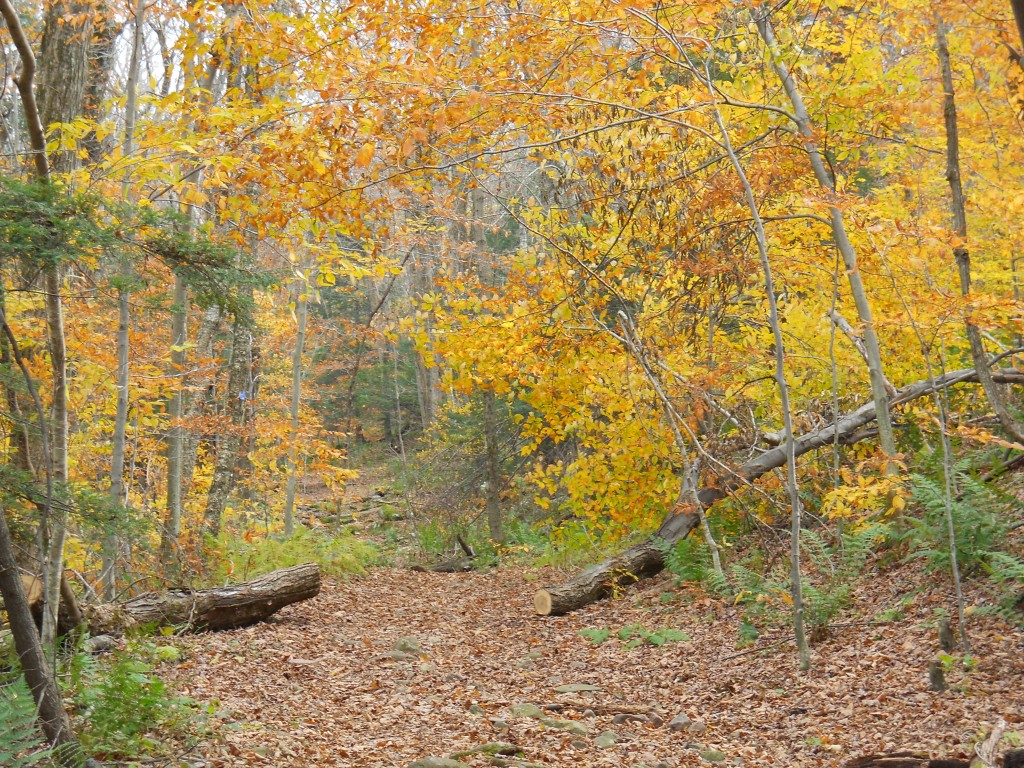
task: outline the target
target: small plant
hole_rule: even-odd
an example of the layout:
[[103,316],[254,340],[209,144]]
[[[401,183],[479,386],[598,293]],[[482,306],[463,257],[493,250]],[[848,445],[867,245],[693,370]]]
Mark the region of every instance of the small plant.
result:
[[666,549],[664,557],[666,568],[682,582],[704,583],[712,573],[710,552],[704,542],[694,537],[689,537],[679,541],[672,547]]
[[[690,636],[678,629],[667,627],[655,630],[648,630],[639,624],[623,626],[613,634],[622,643],[622,647],[628,650],[647,644],[657,647],[672,643],[691,641]],[[610,628],[587,628],[577,633],[595,645],[599,645],[610,639],[613,633]]]
[[159,659],[164,653],[162,647],[146,641],[136,641],[127,648],[102,659],[86,654],[77,654],[72,661],[72,685],[70,697],[77,714],[88,723],[81,737],[83,748],[105,757],[134,757],[153,752],[159,744],[156,733],[162,730],[176,730],[184,727],[194,714],[193,703],[190,699],[173,696],[156,674],[147,658]]
[[51,750],[47,748],[38,728],[35,703],[24,679],[19,674],[6,681],[0,679],[0,765],[12,768],[39,768],[50,764]]
[[600,645],[609,639],[611,632],[609,628],[586,628],[577,633],[595,645]]
[[430,520],[416,525],[416,537],[421,548],[426,555],[439,555],[447,551],[451,537],[438,520]]
[[818,531],[808,530],[802,531],[803,549],[813,565],[818,577],[816,581],[804,580],[803,593],[805,604],[805,617],[813,639],[822,640],[828,635],[828,626],[837,615],[849,605],[854,587],[872,554],[874,545],[884,537],[889,529],[880,522],[855,528],[849,528],[831,545]]
[[1004,552],[993,552],[989,554],[986,569],[995,585],[997,606],[996,611],[1002,618],[1010,623],[1019,625],[1024,623],[1024,560],[1014,555]]
[[901,598],[897,604],[888,608],[878,612],[875,618],[877,621],[886,623],[904,621],[907,609],[913,604],[914,599],[912,595],[906,595]]
[[744,619],[739,627],[738,638],[736,645],[737,650],[749,647],[754,645],[760,637],[760,633],[758,629],[755,625]]

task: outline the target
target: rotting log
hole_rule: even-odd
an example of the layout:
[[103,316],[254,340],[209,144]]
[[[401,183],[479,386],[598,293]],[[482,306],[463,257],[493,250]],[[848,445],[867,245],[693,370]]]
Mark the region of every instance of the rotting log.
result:
[[[534,607],[537,614],[544,616],[566,614],[604,598],[640,579],[652,576],[664,569],[664,553],[699,526],[699,517],[695,510],[677,506],[663,521],[657,530],[647,538],[617,555],[582,571],[560,585],[539,589],[534,596]],[[876,419],[874,402],[869,402],[832,423],[795,438],[795,458],[836,442],[846,445],[854,444],[871,432],[862,429]],[[705,510],[769,472],[786,465],[786,446],[781,443],[741,466],[714,486],[703,488],[696,495]],[[913,383],[899,389],[889,401],[890,409],[960,383],[978,383],[975,369],[964,369]],[[993,379],[1000,383],[1024,384],[1024,371],[1008,369],[993,372]]]
[[88,620],[92,634],[117,633],[131,626],[148,625],[184,627],[192,631],[234,629],[265,620],[285,606],[317,596],[321,587],[320,567],[313,562],[275,571],[243,583],[226,587],[197,590],[175,590],[145,593],[123,603],[99,605],[88,610]]

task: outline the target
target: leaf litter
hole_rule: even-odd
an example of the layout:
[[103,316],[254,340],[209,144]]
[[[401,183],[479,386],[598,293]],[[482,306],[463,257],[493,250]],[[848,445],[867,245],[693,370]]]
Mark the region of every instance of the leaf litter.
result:
[[[663,581],[661,586],[597,604],[565,617],[537,617],[531,611],[538,573],[506,568],[487,573],[440,574],[383,568],[344,584],[327,580],[318,598],[284,609],[272,621],[239,630],[178,638],[184,661],[166,669],[165,679],[181,693],[219,709],[221,728],[187,755],[187,766],[300,766],[405,767],[429,757],[455,759],[467,766],[639,766],[836,766],[857,755],[908,749],[943,757],[963,755],[1002,717],[1011,731],[1024,731],[1020,685],[1024,672],[1021,633],[989,616],[971,622],[973,667],[950,664],[947,692],[929,690],[928,669],[938,650],[934,621],[936,609],[952,604],[944,588],[915,586],[902,569],[861,592],[859,610],[865,617],[901,591],[918,590],[902,620],[885,623],[857,620],[835,626],[829,638],[813,647],[813,671],[800,675],[794,650],[783,629],[752,648],[736,650],[742,615],[731,603]],[[617,642],[594,644],[578,634],[587,628],[634,626],[675,628],[686,641],[628,648]],[[546,571],[543,583],[557,583],[563,574]],[[658,590],[676,598],[666,605]]]

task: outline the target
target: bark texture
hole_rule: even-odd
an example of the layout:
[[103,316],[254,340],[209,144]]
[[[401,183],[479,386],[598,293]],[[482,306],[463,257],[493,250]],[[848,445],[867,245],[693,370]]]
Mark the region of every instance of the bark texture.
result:
[[285,606],[317,596],[321,587],[320,569],[314,562],[279,570],[238,585],[200,590],[175,590],[159,593],[146,593],[120,604],[105,604],[90,609],[88,619],[93,634],[119,632],[134,625],[184,626],[194,631],[231,629],[250,625],[265,620]]
[[24,676],[35,702],[43,732],[57,752],[59,765],[78,766],[84,762],[79,745],[73,734],[56,685],[50,673],[38,632],[15,558],[13,544],[3,511],[0,509],[0,591]]
[[251,411],[250,400],[252,396],[253,330],[245,317],[236,317],[233,327],[232,354],[229,371],[225,412],[231,422],[219,441],[216,463],[204,513],[205,530],[215,537],[219,535],[222,517],[230,494],[236,484],[238,464],[243,443],[243,429]]
[[[562,584],[539,590],[535,595],[534,604],[536,612],[541,615],[559,615],[571,612],[597,601],[642,578],[656,574],[664,568],[664,552],[699,526],[699,517],[696,512],[683,510],[668,516],[651,536],[620,554],[581,572]],[[862,428],[876,420],[875,402],[871,401],[840,418],[834,423],[794,438],[792,450],[795,459],[815,449],[831,446],[835,440],[846,445],[856,443],[866,435]],[[698,501],[706,509],[767,473],[787,465],[787,446],[783,444],[775,447],[746,463],[715,485],[701,489],[697,494]],[[897,395],[889,400],[890,407],[906,403],[939,390],[962,383],[978,383],[978,377],[975,369],[963,369],[911,384],[897,390]],[[1024,371],[1000,370],[993,372],[993,378],[1000,383],[1024,384]]]

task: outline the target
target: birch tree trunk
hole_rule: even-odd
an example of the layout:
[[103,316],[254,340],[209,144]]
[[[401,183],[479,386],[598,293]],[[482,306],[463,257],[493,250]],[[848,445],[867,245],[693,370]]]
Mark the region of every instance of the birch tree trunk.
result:
[[292,385],[290,409],[290,428],[285,507],[284,512],[284,530],[286,538],[294,534],[294,513],[297,477],[297,458],[300,408],[303,372],[303,357],[308,314],[308,301],[306,293],[306,286],[302,286],[297,300],[296,311],[297,324],[296,341],[292,359]]
[[[858,267],[857,254],[847,234],[842,211],[836,205],[829,205],[830,222],[835,243],[844,261],[852,297],[861,323],[872,395],[878,415],[879,441],[884,454],[892,459],[896,453],[895,440],[887,404],[886,380],[870,304]],[[754,15],[755,24],[767,47],[771,67],[782,84],[794,111],[792,118],[801,134],[815,178],[823,189],[835,193],[835,182],[826,168],[815,138],[816,131],[808,114],[796,82],[778,54],[778,45],[769,16],[770,10],[763,5]]]
[[499,452],[497,401],[493,386],[486,386],[483,392],[484,408],[484,429],[487,477],[486,506],[490,539],[501,545],[504,541],[503,523],[500,496],[502,481]]
[[[116,388],[117,394],[111,465],[111,485],[110,494],[113,508],[117,509],[125,504],[124,480],[129,401],[130,346],[129,342],[131,281],[134,273],[129,257],[124,256],[121,260],[118,291],[117,370]],[[137,93],[145,7],[145,0],[138,0],[135,11],[133,43],[126,86],[125,127],[122,148],[123,157],[130,157],[134,148],[134,135],[137,107]],[[118,533],[112,520],[104,542],[101,580],[103,599],[110,601],[116,597]],[[122,183],[122,199],[129,199],[129,180],[127,174]]]

